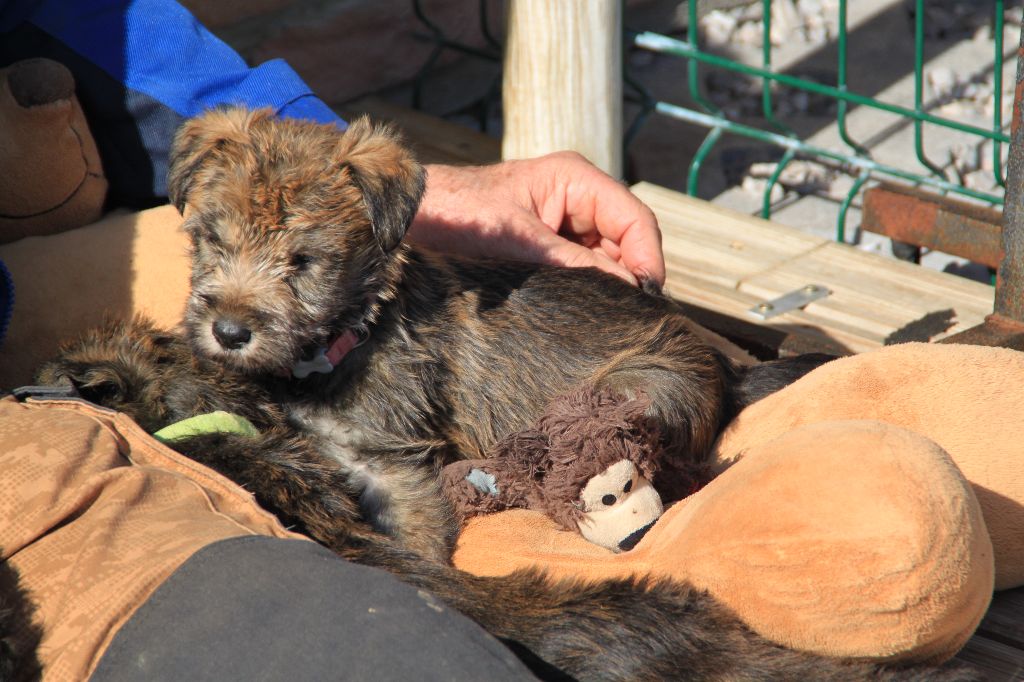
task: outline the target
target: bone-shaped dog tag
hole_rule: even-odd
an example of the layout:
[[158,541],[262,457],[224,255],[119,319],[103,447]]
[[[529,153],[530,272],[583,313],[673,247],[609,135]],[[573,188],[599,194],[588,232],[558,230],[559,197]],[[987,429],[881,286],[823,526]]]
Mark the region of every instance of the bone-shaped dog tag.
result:
[[310,360],[300,360],[293,365],[292,372],[293,376],[300,379],[304,379],[312,373],[321,373],[328,374],[333,371],[334,366],[326,356],[326,348],[321,347],[317,351],[316,355]]
[[497,496],[499,492],[496,482],[496,477],[492,474],[487,473],[480,469],[474,468],[464,479],[471,484],[478,490],[493,496]]

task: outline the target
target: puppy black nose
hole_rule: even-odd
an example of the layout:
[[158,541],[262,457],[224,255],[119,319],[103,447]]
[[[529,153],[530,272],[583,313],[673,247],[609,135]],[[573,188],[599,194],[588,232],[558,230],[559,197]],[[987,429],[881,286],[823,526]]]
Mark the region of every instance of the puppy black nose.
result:
[[213,334],[222,347],[228,350],[237,350],[250,341],[252,335],[251,330],[238,322],[231,319],[221,318],[214,321],[212,327]]

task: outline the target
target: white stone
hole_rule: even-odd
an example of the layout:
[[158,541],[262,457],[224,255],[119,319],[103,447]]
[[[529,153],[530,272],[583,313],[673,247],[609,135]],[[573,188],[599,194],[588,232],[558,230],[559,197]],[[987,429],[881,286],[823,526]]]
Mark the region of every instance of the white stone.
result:
[[[759,199],[762,199],[767,187],[767,179],[748,176],[743,179],[742,188],[745,192]],[[775,183],[772,187],[770,194],[770,203],[774,204],[780,202],[785,196],[785,190],[779,183]]]
[[937,98],[945,98],[953,96],[956,89],[960,82],[958,76],[954,70],[948,67],[940,66],[928,69],[926,73],[926,81],[933,96]]
[[792,0],[776,0],[771,4],[772,16],[772,22],[770,39],[773,45],[781,45],[789,40],[793,33],[801,28],[803,24],[799,13]]
[[734,41],[744,45],[753,46],[760,46],[763,39],[763,24],[759,21],[742,23],[733,34]]
[[699,25],[704,40],[707,45],[717,47],[728,45],[737,24],[737,19],[730,14],[719,10],[713,10],[700,19]]

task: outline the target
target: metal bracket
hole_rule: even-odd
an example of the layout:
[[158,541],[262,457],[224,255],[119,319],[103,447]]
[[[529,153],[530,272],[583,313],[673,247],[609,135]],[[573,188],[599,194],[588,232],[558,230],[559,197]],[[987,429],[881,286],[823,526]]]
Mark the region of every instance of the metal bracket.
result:
[[832,293],[827,287],[817,284],[809,284],[799,289],[795,290],[773,300],[760,303],[749,309],[749,313],[763,320],[769,319],[774,317],[803,307],[811,302],[828,296]]

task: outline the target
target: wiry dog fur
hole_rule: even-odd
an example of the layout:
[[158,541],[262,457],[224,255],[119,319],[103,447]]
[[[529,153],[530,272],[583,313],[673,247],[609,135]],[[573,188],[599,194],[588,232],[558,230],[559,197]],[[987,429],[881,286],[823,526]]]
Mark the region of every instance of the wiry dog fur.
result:
[[19,586],[19,575],[16,569],[6,561],[0,561],[0,682],[28,682],[39,679],[42,673],[36,650],[42,634],[39,625],[34,621],[35,608],[28,594]]
[[[220,110],[187,123],[175,141],[169,187],[193,243],[192,291],[182,335],[161,332],[141,321],[115,324],[74,344],[40,373],[44,382],[72,381],[86,397],[127,412],[150,430],[203,411],[222,409],[246,416],[263,431],[258,439],[215,433],[177,442],[175,447],[242,484],[284,520],[348,559],[385,568],[409,583],[431,590],[511,646],[542,676],[588,679],[935,679],[936,670],[885,670],[866,662],[832,660],[781,648],[758,637],[712,598],[681,583],[640,579],[595,583],[555,582],[529,570],[499,579],[472,577],[447,565],[455,528],[435,482],[439,467],[460,458],[479,458],[501,437],[526,427],[552,398],[586,383],[628,395],[642,390],[677,455],[701,463],[722,424],[741,406],[791,380],[822,360],[812,359],[741,371],[693,337],[676,305],[596,271],[497,261],[465,261],[416,250],[401,242],[424,190],[424,171],[388,131],[358,120],[344,135],[330,126],[274,119],[267,111]],[[369,329],[369,337],[328,374],[298,380],[287,375],[293,364],[347,329]],[[966,672],[942,671],[950,679],[968,679]]]

